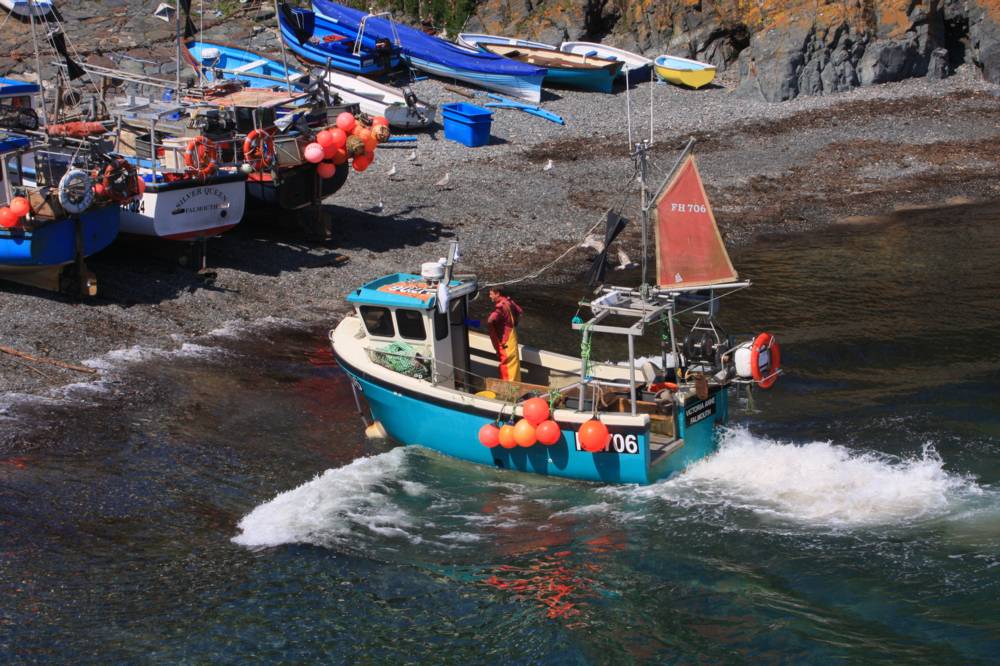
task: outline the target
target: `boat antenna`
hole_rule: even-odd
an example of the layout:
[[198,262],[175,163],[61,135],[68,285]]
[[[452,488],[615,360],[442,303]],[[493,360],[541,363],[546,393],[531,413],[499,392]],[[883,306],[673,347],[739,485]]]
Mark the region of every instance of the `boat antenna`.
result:
[[630,156],[637,161],[637,168],[639,176],[640,189],[641,233],[642,252],[641,257],[641,279],[640,292],[645,300],[649,290],[649,285],[647,280],[648,234],[649,219],[647,177],[648,171],[648,152],[650,148],[650,142],[643,140],[634,144],[634,150]]
[[[175,102],[180,99],[181,94],[180,90],[181,84],[181,4],[180,0],[175,0],[175,39],[176,43],[175,64],[175,89],[173,98]],[[151,137],[151,141],[155,142],[155,137]]]
[[43,127],[47,125],[47,117],[45,107],[45,99],[41,63],[34,20],[35,12],[34,0],[28,0],[27,4],[33,45],[36,68],[36,73],[41,99],[41,123]]

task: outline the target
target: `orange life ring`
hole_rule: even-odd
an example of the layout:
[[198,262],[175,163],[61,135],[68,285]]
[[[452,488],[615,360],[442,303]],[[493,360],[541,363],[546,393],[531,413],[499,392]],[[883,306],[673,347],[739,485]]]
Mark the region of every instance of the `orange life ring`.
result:
[[[750,360],[752,377],[762,389],[768,389],[777,381],[781,365],[780,354],[780,346],[775,337],[765,331],[757,336],[751,346],[751,356]],[[765,351],[769,351],[770,356],[766,376],[761,371],[759,361],[760,354]]]
[[261,171],[269,169],[274,159],[274,143],[272,135],[269,131],[261,129],[255,129],[248,134],[243,144],[244,159],[253,167],[254,171]]
[[651,384],[648,390],[653,393],[657,393],[665,389],[668,389],[675,392],[678,390],[678,386],[676,383],[668,382],[667,381]]
[[101,179],[103,194],[117,203],[124,203],[137,197],[142,192],[138,183],[139,176],[134,166],[123,157],[116,157],[105,167]]
[[198,136],[188,142],[184,155],[184,160],[185,164],[189,169],[194,171],[203,178],[208,176],[215,172],[216,168],[216,164],[213,156],[215,152],[215,144],[204,136]]

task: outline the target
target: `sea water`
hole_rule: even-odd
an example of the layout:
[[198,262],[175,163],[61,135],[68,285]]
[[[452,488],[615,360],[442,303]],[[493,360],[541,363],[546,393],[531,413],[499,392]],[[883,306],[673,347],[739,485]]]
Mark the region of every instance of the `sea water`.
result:
[[[990,663],[1000,654],[1000,272],[1000,208],[983,206],[905,213],[874,225],[839,226],[807,236],[764,239],[733,257],[754,288],[724,300],[721,317],[732,333],[770,330],[780,339],[787,375],[735,415],[716,452],[679,475],[649,486],[604,486],[530,476],[475,466],[419,449],[366,442],[346,377],[332,361],[322,329],[279,319],[232,327],[165,349],[129,349],[91,361],[103,370],[101,383],[36,397],[0,398],[0,656],[3,663],[243,663],[254,661],[345,663],[670,663],[737,662]],[[567,327],[583,286],[515,291],[527,309],[520,335],[572,354],[580,341]],[[618,361],[624,350],[596,337],[593,357]]]

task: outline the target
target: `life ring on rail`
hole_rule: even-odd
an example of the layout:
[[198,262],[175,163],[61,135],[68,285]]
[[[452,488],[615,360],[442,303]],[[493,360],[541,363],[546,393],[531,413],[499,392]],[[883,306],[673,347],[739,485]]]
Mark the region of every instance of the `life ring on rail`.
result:
[[58,199],[61,206],[65,211],[71,214],[80,214],[90,207],[94,199],[93,181],[88,173],[81,169],[71,169],[60,179],[58,190]]
[[649,387],[649,391],[653,393],[658,393],[664,389],[668,389],[675,392],[678,390],[678,386],[676,383],[663,381],[665,382],[652,383]]
[[106,196],[117,203],[124,203],[138,197],[141,193],[141,188],[138,182],[139,177],[134,166],[129,161],[122,157],[116,157],[104,168],[101,179],[101,185]]
[[198,175],[204,178],[215,172],[216,168],[216,164],[213,156],[215,152],[215,144],[204,136],[199,136],[190,140],[187,145],[184,154],[184,161],[188,169],[195,171]]
[[246,137],[243,144],[243,151],[245,160],[250,164],[255,171],[261,171],[269,169],[274,159],[274,141],[270,132],[263,129],[254,129]]
[[[769,333],[765,332],[758,335],[752,344],[750,361],[752,377],[762,389],[767,389],[774,385],[778,378],[781,366],[780,353],[780,346],[774,336]],[[766,375],[761,371],[760,362],[760,355],[764,352],[769,352]]]

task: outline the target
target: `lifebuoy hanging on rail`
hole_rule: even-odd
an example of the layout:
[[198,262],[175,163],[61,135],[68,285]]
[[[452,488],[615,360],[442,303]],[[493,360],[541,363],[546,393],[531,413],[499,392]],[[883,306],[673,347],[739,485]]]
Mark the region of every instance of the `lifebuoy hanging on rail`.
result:
[[[758,335],[752,344],[750,361],[752,377],[762,389],[768,389],[777,381],[781,366],[780,353],[780,346],[774,336],[769,333],[765,332]],[[769,353],[764,374],[761,368],[760,357],[765,352]]]
[[70,214],[78,215],[90,207],[94,199],[93,183],[89,174],[81,169],[70,169],[60,180],[58,190],[58,200],[63,209]]
[[243,144],[244,159],[250,164],[255,171],[263,171],[269,169],[274,159],[274,142],[273,137],[269,131],[262,129],[254,129],[246,137]]
[[215,144],[204,136],[199,136],[190,140],[187,145],[184,155],[184,161],[186,166],[203,178],[210,176],[216,169],[216,163],[214,158],[215,150]]
[[137,174],[135,167],[126,159],[122,157],[116,157],[105,167],[101,176],[101,182],[103,194],[117,203],[125,203],[138,197],[142,192],[142,187],[137,180],[141,177]]

